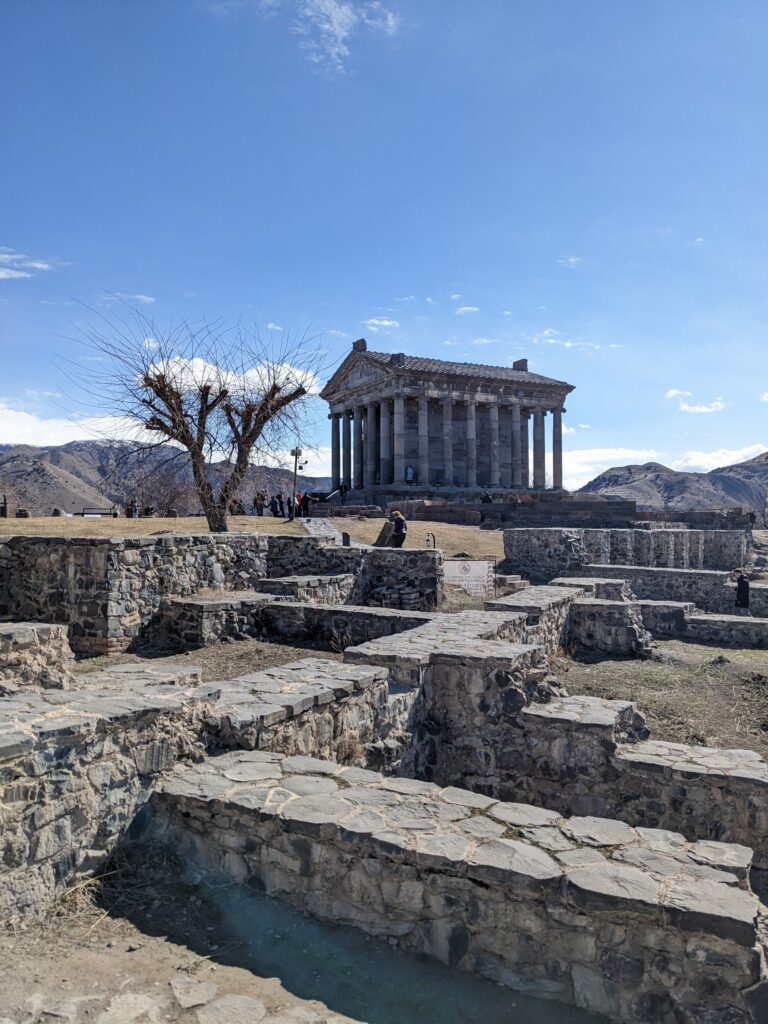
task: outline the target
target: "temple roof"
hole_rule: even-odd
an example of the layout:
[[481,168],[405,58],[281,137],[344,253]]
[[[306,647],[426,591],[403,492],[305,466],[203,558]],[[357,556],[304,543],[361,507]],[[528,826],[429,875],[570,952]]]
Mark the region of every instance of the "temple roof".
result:
[[419,372],[434,372],[460,376],[477,377],[524,383],[535,382],[572,387],[565,382],[527,371],[508,367],[444,360],[433,358],[367,351],[366,356],[380,363],[397,369],[401,368]]
[[527,371],[527,360],[519,360],[511,367],[452,361],[404,354],[368,351],[364,340],[360,339],[331,377],[321,392],[321,397],[331,399],[350,386],[356,387],[361,372],[366,375],[364,368],[367,367],[367,375],[375,374],[377,369],[382,377],[404,374],[432,374],[505,384],[550,386],[561,392],[567,393],[573,390],[573,386],[565,382]]

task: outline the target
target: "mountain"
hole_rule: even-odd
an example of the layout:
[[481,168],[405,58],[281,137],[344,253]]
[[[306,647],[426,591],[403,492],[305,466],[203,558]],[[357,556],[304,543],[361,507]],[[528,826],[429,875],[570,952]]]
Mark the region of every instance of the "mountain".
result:
[[738,507],[757,513],[761,518],[768,499],[768,453],[764,453],[746,462],[713,470],[707,473],[679,472],[657,463],[612,468],[602,473],[583,487],[579,493],[592,493],[636,500],[640,508],[680,511],[698,509]]
[[[17,508],[25,508],[35,515],[49,515],[57,507],[69,512],[80,511],[85,507],[124,506],[135,497],[141,505],[152,504],[159,508],[174,507],[182,514],[200,510],[188,462],[183,456],[173,457],[172,449],[148,449],[137,454],[132,445],[95,441],[76,441],[64,445],[41,448],[28,445],[0,445],[0,499],[6,494],[11,515]],[[293,474],[289,471],[262,466],[251,466],[242,489],[242,500],[248,509],[254,493],[262,489],[271,494],[279,490],[290,492]],[[330,478],[299,476],[297,482],[298,490],[329,491]],[[210,476],[214,482],[228,470],[227,462],[217,462],[210,465]]]

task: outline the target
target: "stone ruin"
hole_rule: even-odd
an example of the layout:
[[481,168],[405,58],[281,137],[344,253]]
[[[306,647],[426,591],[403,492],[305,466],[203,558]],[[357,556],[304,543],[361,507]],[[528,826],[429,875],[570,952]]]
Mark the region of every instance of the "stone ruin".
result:
[[[596,651],[607,657],[644,655],[655,632],[693,630],[704,614],[726,631],[728,616],[641,595],[627,567],[599,562],[579,535],[505,537],[509,572],[525,568],[514,556],[539,544],[546,581],[487,602],[484,609],[441,614],[442,556],[439,551],[339,547],[329,540],[245,534],[86,540],[15,537],[0,550],[0,771],[0,920],[44,910],[66,886],[97,871],[124,840],[168,843],[193,870],[256,887],[315,916],[348,925],[513,989],[579,1006],[614,1021],[642,1024],[757,1024],[768,1020],[765,909],[750,887],[750,869],[768,867],[768,766],[757,754],[653,741],[641,712],[629,701],[569,696],[550,669],[550,657],[564,648]],[[78,673],[73,654],[107,654],[150,642],[180,651],[242,637],[312,642],[314,657],[236,678],[204,683],[194,663],[147,659]],[[722,587],[723,570],[639,566],[638,573],[714,573]],[[322,650],[343,651],[343,662],[322,657]]]

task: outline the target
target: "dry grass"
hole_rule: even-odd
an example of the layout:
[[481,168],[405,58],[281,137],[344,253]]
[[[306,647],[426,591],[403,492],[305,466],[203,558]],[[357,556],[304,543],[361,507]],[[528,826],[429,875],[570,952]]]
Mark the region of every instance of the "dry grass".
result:
[[[208,532],[205,517],[197,517],[128,519],[123,517],[116,518],[85,518],[79,517],[35,517],[28,519],[0,519],[0,536],[24,535],[28,536],[97,537],[134,537],[165,533],[199,534]],[[299,520],[291,521],[269,516],[236,516],[230,518],[229,524],[231,532],[249,532],[306,536],[306,531]]]
[[[409,521],[405,547],[422,548],[427,546],[427,535],[433,532],[438,547],[449,557],[464,552],[475,558],[491,558],[498,561],[504,558],[503,543],[503,532],[499,530],[481,530],[476,526],[455,525],[424,521]],[[384,524],[385,519],[360,519],[353,517],[341,517],[330,520],[338,530],[348,532],[354,540],[366,543],[373,543]]]
[[674,641],[657,643],[657,657],[650,660],[628,660],[574,661],[564,658],[554,667],[570,693],[613,699],[632,699],[646,716],[653,739],[720,747],[753,749],[768,759],[768,652],[711,647]]

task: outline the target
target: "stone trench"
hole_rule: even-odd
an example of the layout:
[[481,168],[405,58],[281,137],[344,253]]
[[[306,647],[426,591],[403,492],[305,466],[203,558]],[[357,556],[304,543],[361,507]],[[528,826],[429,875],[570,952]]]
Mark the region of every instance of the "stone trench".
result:
[[[549,670],[549,655],[565,644],[642,657],[649,640],[640,605],[620,581],[559,580],[490,602],[484,611],[438,614],[440,567],[435,554],[389,553],[380,566],[315,545],[281,543],[259,547],[259,574],[245,591],[242,565],[255,560],[241,541],[202,548],[185,540],[180,564],[164,537],[161,564],[186,565],[184,588],[153,595],[138,585],[134,567],[147,551],[128,547],[127,573],[144,609],[141,629],[183,650],[239,636],[261,636],[343,649],[343,662],[316,657],[224,681],[204,683],[193,666],[148,660],[78,674],[62,625],[32,621],[5,623],[0,631],[0,920],[43,910],[67,886],[100,870],[121,842],[165,842],[198,871],[262,890],[318,918],[344,924],[515,990],[574,1005],[613,1021],[640,1024],[764,1024],[768,1019],[765,909],[749,886],[752,866],[768,867],[768,765],[756,754],[664,743],[650,739],[643,716],[631,702],[569,696]],[[114,578],[123,548],[88,550],[88,565]],[[5,592],[49,615],[56,592],[32,602],[28,585],[5,579]],[[19,550],[54,567],[64,563],[52,542]],[[383,588],[406,596],[397,608],[350,602],[376,602]],[[102,585],[79,567],[78,593],[94,594]],[[410,607],[410,592],[427,595],[420,609]],[[100,627],[96,607],[91,608],[93,638]]]

